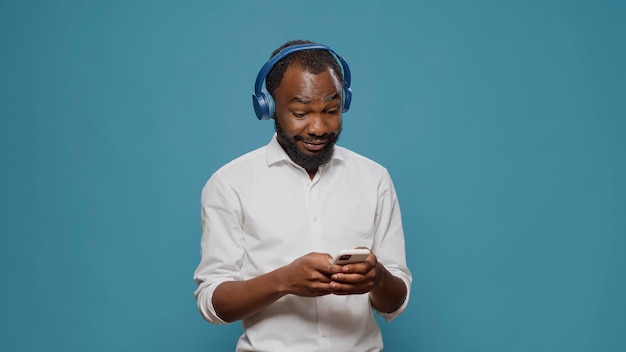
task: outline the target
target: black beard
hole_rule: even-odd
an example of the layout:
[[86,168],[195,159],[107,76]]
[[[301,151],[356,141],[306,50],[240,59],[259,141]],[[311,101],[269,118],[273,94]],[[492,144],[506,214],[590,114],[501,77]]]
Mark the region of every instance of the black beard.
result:
[[301,136],[297,135],[290,139],[285,133],[277,119],[275,119],[275,130],[277,134],[277,140],[293,162],[300,166],[309,172],[317,171],[320,166],[325,164],[331,160],[334,151],[334,147],[340,135],[341,130],[337,133],[332,133],[326,137],[329,141],[321,151],[320,153],[313,155],[309,155],[304,153],[298,149],[296,142],[303,139]]

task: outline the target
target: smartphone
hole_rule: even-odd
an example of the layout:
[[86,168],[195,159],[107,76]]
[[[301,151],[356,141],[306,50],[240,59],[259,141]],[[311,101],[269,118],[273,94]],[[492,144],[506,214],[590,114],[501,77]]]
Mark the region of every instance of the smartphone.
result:
[[337,264],[342,265],[346,264],[362,262],[366,260],[370,253],[370,250],[366,249],[350,249],[346,250],[341,250],[331,259],[331,264]]

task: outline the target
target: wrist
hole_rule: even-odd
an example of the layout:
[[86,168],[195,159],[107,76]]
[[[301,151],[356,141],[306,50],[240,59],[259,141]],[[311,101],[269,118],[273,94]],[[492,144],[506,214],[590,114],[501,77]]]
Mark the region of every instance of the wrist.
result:
[[290,290],[290,285],[287,279],[289,277],[284,274],[286,268],[282,267],[270,272],[270,274],[272,277],[272,283],[273,281],[276,292],[274,292],[280,296],[282,296],[293,293]]
[[376,288],[384,286],[383,285],[383,276],[384,266],[379,261],[376,266],[376,271],[373,285],[375,289]]

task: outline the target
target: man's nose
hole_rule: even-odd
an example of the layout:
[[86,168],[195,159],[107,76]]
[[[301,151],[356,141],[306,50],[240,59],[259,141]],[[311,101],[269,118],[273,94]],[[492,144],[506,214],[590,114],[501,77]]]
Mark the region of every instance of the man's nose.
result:
[[323,114],[316,113],[312,115],[308,126],[307,133],[310,135],[321,136],[326,134],[328,130],[327,124],[324,118]]

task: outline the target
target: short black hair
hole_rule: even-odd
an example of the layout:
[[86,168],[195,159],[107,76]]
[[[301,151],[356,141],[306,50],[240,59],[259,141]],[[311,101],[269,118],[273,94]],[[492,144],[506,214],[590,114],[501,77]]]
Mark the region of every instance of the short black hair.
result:
[[[335,72],[339,80],[343,85],[343,72],[341,67],[334,55],[327,50],[321,49],[312,49],[308,50],[297,51],[290,54],[278,61],[269,72],[266,78],[265,83],[267,91],[273,96],[275,91],[282,81],[285,71],[292,65],[296,65],[300,68],[306,71],[314,74],[318,74],[330,68]],[[275,50],[272,54],[270,58],[275,56],[281,50],[290,46],[304,44],[318,44],[314,42],[306,40],[293,40],[287,42]]]

